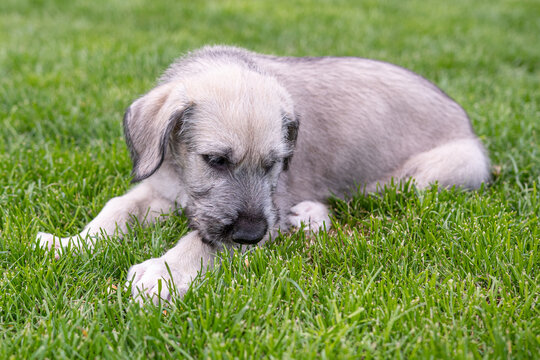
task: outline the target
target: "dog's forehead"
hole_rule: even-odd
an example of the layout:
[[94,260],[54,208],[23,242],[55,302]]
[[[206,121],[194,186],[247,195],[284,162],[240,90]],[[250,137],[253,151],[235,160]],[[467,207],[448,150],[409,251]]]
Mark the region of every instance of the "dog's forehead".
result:
[[271,153],[278,154],[285,151],[284,138],[282,124],[282,117],[279,111],[258,111],[256,106],[245,108],[231,104],[231,106],[220,106],[217,112],[212,111],[208,112],[198,106],[199,113],[194,113],[194,120],[191,130],[194,149],[200,153],[210,153],[219,149],[229,149],[229,155],[238,160],[248,155],[258,158],[264,157]]
[[192,87],[188,87],[189,95],[195,105],[191,122],[190,131],[192,135],[194,150],[201,153],[206,153],[221,149],[232,149],[230,155],[238,160],[247,156],[251,156],[255,159],[266,157],[271,153],[277,156],[286,151],[283,136],[283,119],[285,109],[280,87],[275,80],[266,76],[246,71],[237,71],[233,70],[226,73],[208,74],[202,78]]

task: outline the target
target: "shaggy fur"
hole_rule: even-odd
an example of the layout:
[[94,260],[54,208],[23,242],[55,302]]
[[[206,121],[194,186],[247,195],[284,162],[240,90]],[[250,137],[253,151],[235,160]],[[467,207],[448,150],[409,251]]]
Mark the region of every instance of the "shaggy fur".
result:
[[391,64],[359,58],[296,58],[261,55],[237,48],[216,46],[203,48],[178,60],[164,73],[157,86],[130,106],[124,118],[125,137],[132,157],[134,182],[141,182],[125,195],[110,200],[94,220],[77,236],[60,239],[48,234],[37,234],[46,247],[58,249],[70,243],[77,247],[86,242],[90,245],[103,234],[123,234],[131,217],[149,223],[178,207],[183,209],[193,230],[161,258],[151,259],[130,269],[128,276],[135,298],[144,293],[157,301],[158,297],[170,298],[169,288],[165,287],[158,293],[160,279],[171,280],[180,294],[187,289],[192,278],[212,264],[215,255],[223,246],[264,242],[274,231],[304,224],[313,231],[330,224],[325,202],[330,195],[344,196],[359,187],[368,192],[376,191],[393,178],[398,181],[412,178],[420,189],[436,181],[443,187],[458,186],[473,190],[489,179],[489,162],[484,149],[475,135],[465,111],[432,83],[407,70]]

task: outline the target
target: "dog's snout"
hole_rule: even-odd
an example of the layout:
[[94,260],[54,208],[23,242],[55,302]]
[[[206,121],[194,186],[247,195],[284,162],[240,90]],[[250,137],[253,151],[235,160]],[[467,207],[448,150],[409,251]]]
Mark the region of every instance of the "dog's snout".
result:
[[240,244],[256,244],[263,238],[266,233],[268,228],[268,224],[264,216],[253,217],[243,216],[241,214],[238,218],[233,227],[232,240]]

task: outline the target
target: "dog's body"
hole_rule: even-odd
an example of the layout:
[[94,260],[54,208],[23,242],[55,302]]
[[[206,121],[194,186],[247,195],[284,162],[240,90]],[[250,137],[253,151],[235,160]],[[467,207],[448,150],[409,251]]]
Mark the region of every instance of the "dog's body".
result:
[[158,86],[130,106],[124,120],[126,139],[132,155],[134,180],[142,182],[125,195],[111,200],[94,220],[76,237],[57,239],[48,234],[39,234],[42,243],[58,248],[71,242],[76,246],[103,233],[124,232],[130,217],[149,222],[179,206],[186,212],[193,231],[162,257],[132,267],[127,278],[133,281],[133,295],[142,289],[151,296],[169,297],[166,285],[158,295],[158,280],[170,278],[180,292],[184,291],[193,277],[211,263],[216,251],[230,243],[256,244],[274,231],[304,224],[316,232],[324,224],[329,225],[328,211],[324,203],[330,195],[342,196],[359,187],[367,192],[376,191],[393,178],[397,181],[412,178],[420,189],[438,180],[442,187],[459,186],[473,190],[489,179],[489,162],[464,110],[434,85],[416,74],[391,64],[356,58],[289,58],[262,55],[231,47],[207,47],[177,61],[163,75]]

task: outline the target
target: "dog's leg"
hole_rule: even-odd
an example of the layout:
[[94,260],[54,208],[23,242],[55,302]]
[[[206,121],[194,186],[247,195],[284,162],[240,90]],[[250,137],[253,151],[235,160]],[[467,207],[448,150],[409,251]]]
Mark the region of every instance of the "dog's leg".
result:
[[460,139],[442,145],[422,153],[413,156],[406,161],[400,169],[386,178],[365,186],[364,193],[383,192],[385,185],[390,184],[392,177],[395,183],[412,179],[417,188],[422,189],[436,182],[443,188],[449,188],[453,186],[471,190],[479,188],[483,182],[488,182],[490,178],[489,165],[489,160],[481,144],[475,139]]
[[84,246],[93,247],[95,240],[103,236],[117,235],[121,237],[127,229],[127,225],[134,219],[143,224],[151,224],[164,213],[169,213],[174,209],[176,197],[179,192],[179,188],[171,174],[160,169],[156,174],[140,183],[123,196],[116,197],[108,201],[99,214],[77,235],[64,238],[60,238],[48,233],[38,233],[37,237],[41,246],[50,249],[60,249],[69,245],[74,248],[80,248]]
[[288,219],[289,225],[297,228],[301,227],[302,223],[306,226],[306,230],[314,232],[318,232],[321,228],[325,227],[329,228],[331,224],[329,217],[329,211],[326,205],[319,202],[311,201],[303,201],[291,208]]
[[191,282],[199,273],[204,274],[209,267],[212,266],[215,255],[219,248],[203,242],[197,231],[193,231],[182,237],[176,245],[162,256],[158,258],[152,258],[130,268],[127,277],[127,285],[131,284],[131,291],[134,299],[142,303],[145,297],[149,297],[156,305],[162,299],[168,301],[171,299],[172,288],[176,290],[176,295],[183,296],[188,289]]
[[479,188],[483,182],[487,182],[490,178],[489,165],[489,161],[481,144],[475,139],[461,139],[447,143],[425,152],[416,155],[407,160],[400,170],[395,174],[395,178],[400,179],[404,179],[413,178],[416,186],[419,188],[424,188],[435,182],[439,183],[441,187],[448,188],[453,186],[460,187],[471,190]]

